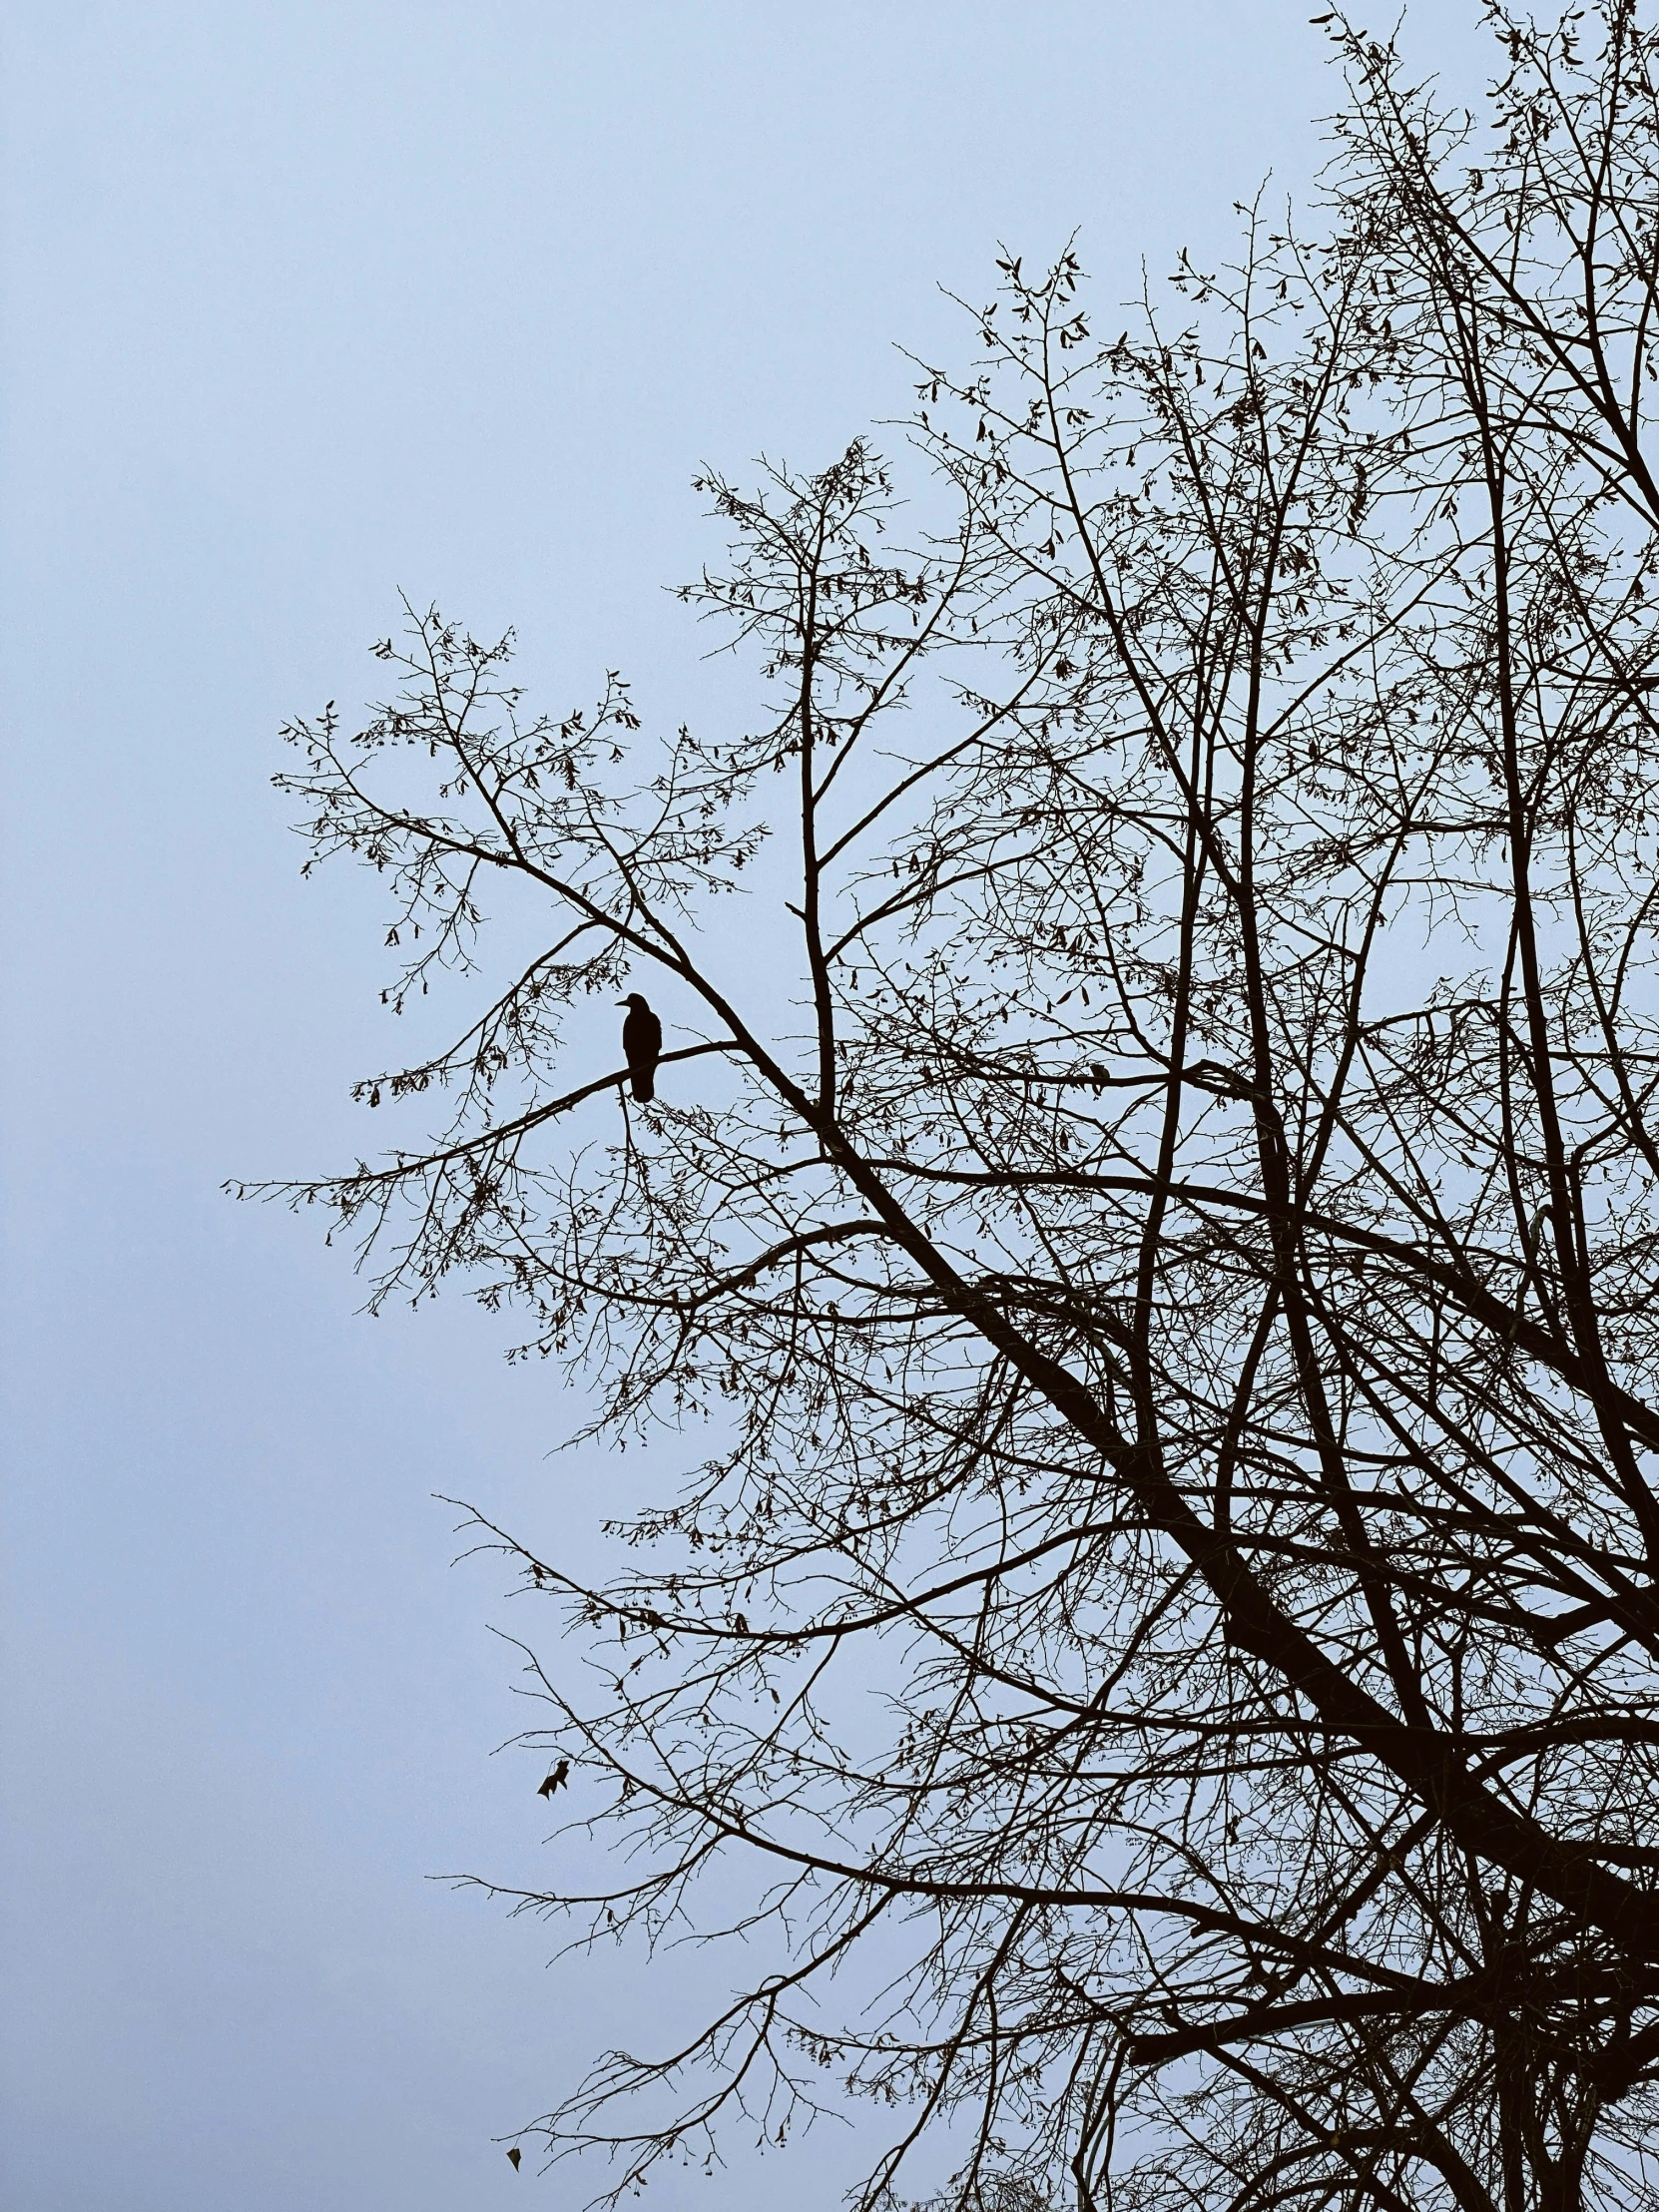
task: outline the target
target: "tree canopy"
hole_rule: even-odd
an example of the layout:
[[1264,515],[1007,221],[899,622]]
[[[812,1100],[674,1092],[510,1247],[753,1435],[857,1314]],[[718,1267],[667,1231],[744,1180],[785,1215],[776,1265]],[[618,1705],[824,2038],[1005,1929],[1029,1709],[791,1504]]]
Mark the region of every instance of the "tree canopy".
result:
[[[285,1196],[334,1208],[386,1298],[461,1279],[592,1390],[595,1434],[699,1437],[678,1500],[619,1523],[616,1579],[594,1588],[479,1519],[567,1637],[526,1648],[572,1812],[545,1895],[582,1941],[730,1933],[734,1997],[685,2049],[606,2054],[524,2138],[597,2157],[610,2196],[747,2128],[778,2144],[850,2095],[887,2107],[891,2134],[859,2203],[904,2202],[912,2145],[943,2137],[951,2206],[1458,2206],[1464,2212],[1655,2202],[1647,2135],[1659,2113],[1659,1511],[1656,905],[1659,497],[1649,439],[1659,313],[1659,44],[1631,6],[1609,0],[1548,26],[1488,6],[1501,71],[1480,114],[1445,108],[1387,43],[1326,17],[1348,89],[1313,226],[1250,207],[1236,267],[1182,267],[1103,343],[1073,251],[1039,274],[1006,253],[956,368],[916,362],[917,406],[890,465],[862,438],[824,471],[700,480],[732,550],[683,595],[758,672],[753,730],[651,734],[618,676],[584,712],[535,714],[496,643],[418,608],[377,649],[391,689],[358,729],[331,710],[288,729],[305,834],[381,874],[400,1005],[443,971],[480,981],[479,1010],[448,1050],[363,1081],[364,1103],[441,1112],[427,1139]],[[561,1048],[571,1006],[643,984],[670,1023],[650,1105]],[[529,962],[503,968],[485,914],[539,931]]]

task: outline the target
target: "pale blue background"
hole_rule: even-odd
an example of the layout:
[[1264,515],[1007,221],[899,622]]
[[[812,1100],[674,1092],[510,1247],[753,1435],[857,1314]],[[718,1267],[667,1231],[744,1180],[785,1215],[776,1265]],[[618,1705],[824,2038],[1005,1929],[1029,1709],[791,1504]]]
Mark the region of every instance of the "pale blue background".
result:
[[[642,2041],[674,1991],[630,1964],[547,1970],[548,1935],[423,1880],[462,1867],[533,1881],[546,1820],[523,1755],[488,1755],[516,1727],[500,1570],[450,1566],[449,1516],[428,1493],[461,1489],[578,1557],[629,1463],[544,1458],[567,1420],[550,1374],[503,1369],[499,1333],[454,1299],[416,1319],[353,1319],[357,1287],[309,1224],[227,1204],[220,1178],[338,1162],[361,1140],[344,1085],[387,1053],[365,896],[344,878],[303,889],[269,777],[286,713],[360,698],[398,584],[489,625],[516,622],[551,703],[572,704],[607,664],[630,670],[648,712],[728,711],[685,618],[660,591],[715,548],[686,480],[704,457],[737,470],[761,447],[816,466],[909,392],[891,341],[960,346],[934,281],[983,296],[999,237],[1037,261],[1079,224],[1103,313],[1184,243],[1214,255],[1264,173],[1303,186],[1333,94],[1307,0],[777,0],[773,3],[42,0],[6,11],[5,132],[6,1242],[5,2204],[10,2212],[419,2212],[580,2199],[569,2181],[514,2177],[493,2137],[536,2114],[607,2033]],[[834,2205],[849,2150],[828,2139],[802,2157],[654,2187],[658,2206]],[[1413,17],[1427,59],[1467,63],[1472,6],[1434,0]]]

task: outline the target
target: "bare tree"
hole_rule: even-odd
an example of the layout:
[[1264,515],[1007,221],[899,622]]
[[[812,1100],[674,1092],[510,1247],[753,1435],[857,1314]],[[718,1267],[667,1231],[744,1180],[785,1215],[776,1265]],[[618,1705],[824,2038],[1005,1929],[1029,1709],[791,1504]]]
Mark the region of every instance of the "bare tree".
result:
[[[1489,8],[1505,71],[1483,119],[1443,115],[1387,48],[1329,18],[1352,87],[1317,242],[1248,214],[1238,269],[1177,271],[1177,297],[1104,346],[1089,332],[1072,254],[1039,278],[1007,257],[965,373],[920,364],[913,508],[861,441],[822,475],[703,481],[734,552],[684,595],[758,660],[772,706],[753,735],[648,740],[617,677],[591,712],[532,718],[493,646],[430,613],[377,647],[397,689],[354,735],[332,713],[291,727],[307,835],[385,877],[399,1004],[441,970],[483,974],[485,904],[543,946],[441,1055],[364,1082],[363,1100],[446,1102],[437,1137],[286,1197],[328,1205],[359,1240],[381,1300],[460,1276],[593,1386],[597,1433],[706,1433],[674,1507],[616,1524],[629,1555],[603,1589],[476,1523],[559,1613],[581,1663],[525,1648],[574,1809],[558,1874],[524,1909],[574,1915],[577,1940],[716,1933],[737,1884],[743,1981],[685,2049],[609,2056],[528,2134],[602,2159],[610,2198],[745,2117],[778,2143],[850,2091],[890,2105],[894,2134],[858,2201],[896,2204],[908,2150],[936,2130],[950,2147],[952,2206],[1649,2206],[1659,2018],[1655,1199],[1658,497],[1647,447],[1659,246],[1654,36],[1617,0],[1546,32]],[[673,1022],[649,1107],[560,1054],[571,1002],[657,976]]]

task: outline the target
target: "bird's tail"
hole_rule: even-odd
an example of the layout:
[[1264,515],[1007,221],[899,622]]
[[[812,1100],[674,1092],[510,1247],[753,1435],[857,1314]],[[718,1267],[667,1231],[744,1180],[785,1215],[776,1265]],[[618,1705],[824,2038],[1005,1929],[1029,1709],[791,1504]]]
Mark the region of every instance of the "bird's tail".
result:
[[637,1102],[645,1103],[654,1101],[654,1074],[647,1070],[639,1070],[632,1074],[632,1095]]

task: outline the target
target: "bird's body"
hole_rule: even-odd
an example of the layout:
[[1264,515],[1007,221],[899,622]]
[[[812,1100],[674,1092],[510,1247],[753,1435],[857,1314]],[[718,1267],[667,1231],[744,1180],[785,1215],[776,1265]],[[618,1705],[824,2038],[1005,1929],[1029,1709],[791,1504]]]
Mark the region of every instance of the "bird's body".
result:
[[651,1102],[654,1097],[654,1073],[662,1050],[662,1028],[660,1020],[641,993],[632,993],[622,1002],[628,1009],[622,1032],[623,1053],[629,1070],[633,1097],[639,1102]]

